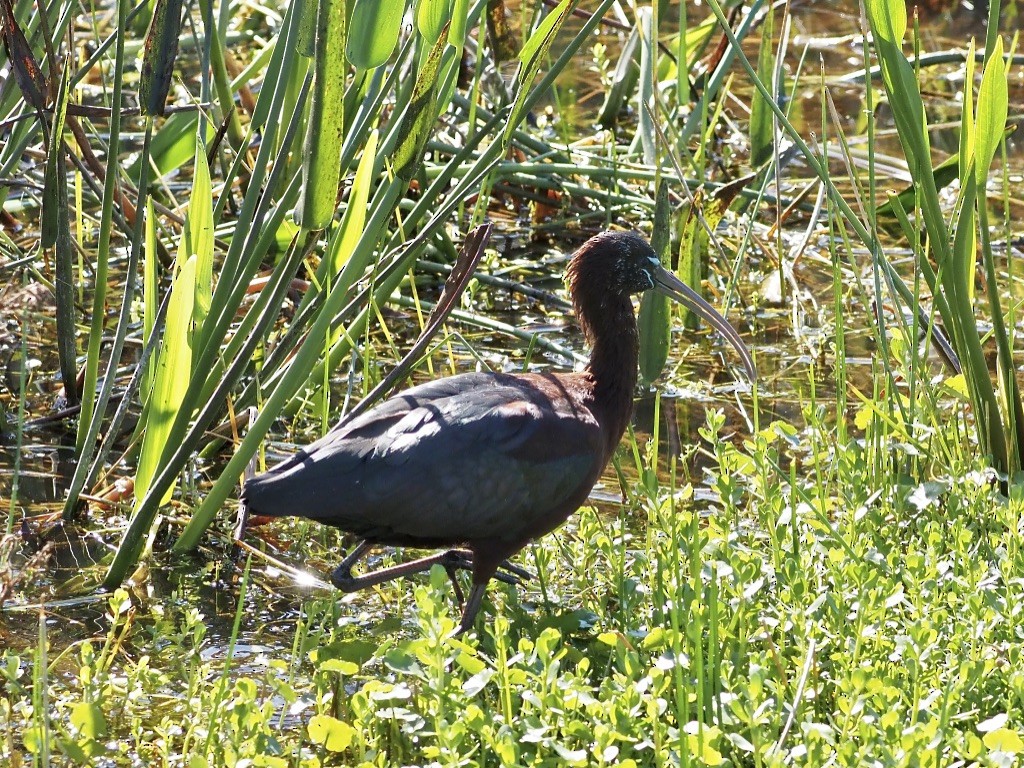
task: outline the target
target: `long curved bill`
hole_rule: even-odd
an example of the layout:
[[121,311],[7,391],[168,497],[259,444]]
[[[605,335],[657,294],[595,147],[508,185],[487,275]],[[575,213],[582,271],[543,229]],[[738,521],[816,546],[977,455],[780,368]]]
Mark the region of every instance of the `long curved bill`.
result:
[[697,293],[671,273],[659,266],[654,275],[655,289],[688,308],[727,338],[740,356],[748,379],[752,382],[756,381],[757,375],[754,363],[746,346],[733,326]]

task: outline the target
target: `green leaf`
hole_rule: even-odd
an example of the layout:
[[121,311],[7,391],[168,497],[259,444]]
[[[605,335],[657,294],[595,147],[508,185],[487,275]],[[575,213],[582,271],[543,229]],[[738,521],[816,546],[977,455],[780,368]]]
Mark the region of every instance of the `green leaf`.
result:
[[536,61],[550,46],[552,36],[558,29],[571,11],[574,4],[571,0],[562,0],[541,22],[524,45],[519,55],[520,62],[525,67]]
[[71,761],[80,765],[91,764],[89,752],[83,746],[96,743],[84,739],[82,745],[60,735],[56,735],[56,742],[59,746],[61,752],[65,754]]
[[315,43],[318,13],[318,0],[294,0],[290,5],[290,10],[297,14],[298,24],[295,35],[295,49],[302,57],[311,58],[315,55]]
[[962,373],[948,377],[942,381],[943,386],[962,399],[969,400],[969,394],[966,379]]
[[338,659],[360,665],[365,663],[375,655],[378,646],[371,642],[359,639],[351,639],[324,645],[319,645],[309,654],[314,663],[320,664],[332,659]]
[[[638,320],[638,328],[640,345],[639,368],[644,381],[650,383],[657,379],[667,362],[671,333],[671,311],[668,298],[662,294],[654,291],[648,291],[642,296]],[[654,234],[651,245],[663,264],[670,246],[670,231],[668,189],[668,183],[662,178],[657,186],[654,222]]]
[[[973,84],[975,80],[975,46],[972,38],[967,54],[965,65],[965,91],[962,108],[957,166],[960,179],[965,179],[972,170],[975,161],[977,126],[973,93]],[[960,219],[950,224],[963,234],[965,257],[973,261],[977,248],[976,211],[973,204],[960,209]],[[969,302],[973,305],[976,291],[976,281],[972,278],[966,281],[963,290]],[[962,185],[962,193],[968,192]],[[912,203],[904,208],[912,208]]]
[[[143,345],[148,344],[155,327],[158,310],[157,290],[158,284],[158,264],[156,218],[152,198],[147,198],[145,213],[145,238],[143,285]],[[154,364],[152,358],[146,362],[141,389],[143,405],[148,401],[154,381]]]
[[[457,85],[459,72],[462,62],[467,26],[476,22],[477,18],[471,18],[469,0],[454,0],[450,15],[447,39],[448,45],[443,51],[441,64],[439,69],[437,102],[435,107],[437,114],[443,113],[450,104]],[[477,4],[477,9],[481,9],[483,4]]]
[[707,737],[702,741],[696,734],[687,736],[688,749],[691,755],[697,758],[701,764],[708,766],[718,766],[724,763],[724,759],[721,753],[716,749],[712,745]]
[[454,0],[452,8],[448,38],[449,44],[458,50],[460,60],[465,41],[470,18],[469,0]]
[[[213,286],[214,240],[213,207],[213,192],[205,145],[201,134],[197,133],[195,139],[195,159],[192,186],[188,210],[182,234],[182,242],[187,254],[196,256],[196,284],[191,329],[196,339],[200,339],[206,318],[210,310]],[[199,344],[193,344],[194,351],[198,350]]]
[[322,746],[332,752],[344,752],[352,743],[356,733],[354,728],[348,724],[329,715],[316,715],[311,718],[307,727],[310,738],[313,742]]
[[56,244],[61,226],[69,226],[68,219],[69,215],[66,185],[64,142],[63,138],[69,90],[69,70],[66,66],[62,73],[62,79],[51,125],[44,176],[43,203],[41,218],[41,248],[51,248]]
[[363,70],[373,69],[386,63],[397,45],[405,6],[405,0],[356,0],[351,14],[350,31],[347,46],[348,58],[352,65]]
[[69,69],[66,65],[62,73],[60,90],[53,120],[44,179],[44,201],[41,226],[41,245],[45,248],[54,248],[54,261],[57,337],[57,349],[61,374],[68,403],[72,405],[78,404],[74,280],[75,253],[70,228],[70,210],[67,185],[65,150],[63,136],[69,89]]
[[639,26],[634,26],[621,48],[616,66],[612,74],[611,82],[605,93],[605,98],[596,121],[604,128],[610,128],[615,124],[627,101],[635,90],[639,74]]
[[81,735],[89,739],[97,740],[107,735],[107,727],[102,710],[98,704],[90,702],[80,702],[71,708],[70,720]]
[[452,6],[453,0],[419,0],[416,15],[417,30],[429,45],[434,45],[439,37],[444,26],[452,17]]
[[919,180],[930,165],[929,139],[925,127],[924,106],[914,71],[903,54],[901,47],[906,28],[906,8],[901,0],[869,0],[864,4],[874,37],[885,86],[902,145],[906,153],[912,175]]
[[363,233],[366,219],[367,207],[376,159],[379,132],[375,129],[370,134],[363,151],[356,173],[346,210],[340,225],[332,236],[327,255],[330,276],[336,275],[347,261]]
[[[174,112],[166,117],[161,124],[160,129],[155,135],[152,141],[149,160],[156,168],[160,176],[164,176],[180,168],[194,157],[195,145],[195,136],[199,119],[198,112]],[[138,176],[141,157],[129,165],[128,172],[133,178]],[[208,138],[213,134],[206,134]]]
[[984,735],[982,740],[986,747],[991,751],[997,751],[1018,754],[1024,752],[1024,741],[1016,731],[1003,727],[989,732]]
[[[975,126],[976,122],[974,111],[973,86],[975,73],[975,44],[972,38],[965,57],[965,68],[964,79],[966,91],[962,103],[962,109],[960,125],[959,150],[957,157],[957,165],[960,179],[966,175],[969,163],[974,156],[975,148]],[[904,204],[904,208],[909,210],[912,206],[912,202]]]
[[865,10],[872,23],[872,27],[876,40],[880,40],[897,45],[901,45],[905,35],[907,24],[907,17],[906,6],[903,0],[865,0]]
[[654,110],[658,107],[655,96],[658,77],[657,68],[658,57],[657,50],[657,32],[654,28],[653,8],[641,7],[636,12],[640,44],[640,67],[638,97],[638,122],[637,131],[643,151],[644,162],[650,165],[657,165],[657,144],[656,129],[654,125]]
[[[750,165],[755,168],[759,167],[771,157],[773,150],[773,125],[774,115],[766,99],[758,91],[752,97],[749,127],[750,145]],[[759,50],[757,69],[760,80],[769,86],[773,85],[775,64],[774,49],[774,5],[769,3],[761,30],[762,37]]]
[[340,675],[349,676],[356,674],[359,670],[359,666],[353,662],[337,659],[328,659],[319,665],[319,670],[323,672],[332,672]]
[[983,75],[978,98],[975,145],[975,171],[979,191],[984,190],[990,167],[1000,143],[1003,139],[1008,113],[1008,91],[1002,41],[1001,37],[996,40],[995,48],[990,55]]
[[[136,510],[146,494],[167,441],[166,437],[183,400],[190,376],[192,357],[190,329],[194,306],[197,258],[193,255],[186,258],[176,274],[168,307],[165,331],[155,368],[155,380],[148,421],[139,460],[135,483]],[[161,506],[169,501],[173,492],[173,484],[161,499]]]

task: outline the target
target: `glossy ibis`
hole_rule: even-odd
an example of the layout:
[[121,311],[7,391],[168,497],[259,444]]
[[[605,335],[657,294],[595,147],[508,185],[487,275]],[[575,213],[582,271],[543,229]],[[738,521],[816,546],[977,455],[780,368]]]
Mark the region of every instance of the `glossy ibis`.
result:
[[[447,569],[461,603],[462,597],[454,569],[472,570],[472,588],[463,611],[458,633],[471,627],[491,577],[512,583],[529,574],[506,560],[532,540],[560,526],[588,497],[624,432],[631,415],[638,368],[638,333],[630,296],[654,288],[686,306],[722,333],[739,352],[748,376],[754,378],[754,365],[736,330],[704,300],[664,268],[648,243],[634,232],[605,232],[590,239],[573,256],[567,270],[568,286],[578,321],[593,352],[582,373],[467,373],[425,383],[403,392],[334,429],[267,473],[247,481],[241,495],[251,514],[306,517],[351,533],[362,539],[331,575],[333,585],[348,592],[441,565]],[[374,545],[444,548],[445,552],[359,576],[350,572]]]

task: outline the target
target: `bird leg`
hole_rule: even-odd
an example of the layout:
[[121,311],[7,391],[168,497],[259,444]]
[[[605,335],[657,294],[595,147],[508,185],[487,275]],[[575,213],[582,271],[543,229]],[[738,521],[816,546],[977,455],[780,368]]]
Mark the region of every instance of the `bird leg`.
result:
[[449,564],[444,566],[453,588],[458,606],[462,610],[465,600],[463,591],[457,579],[456,570],[455,566]]
[[[485,544],[476,548],[473,553],[472,572],[472,586],[458,626],[453,636],[461,635],[471,628],[481,607],[488,583],[492,578],[511,583],[519,584],[519,574],[526,578],[531,576],[528,572],[511,564],[502,556],[510,551],[515,551],[519,548],[511,550]],[[501,573],[498,569],[505,569],[510,573]]]
[[372,548],[372,544],[364,539],[339,565],[330,576],[332,584],[344,592],[352,592],[398,578],[429,570],[435,564],[441,565],[452,575],[454,568],[466,568],[468,551],[451,550],[382,569],[358,576],[353,576],[351,570]]
[[[504,560],[499,566],[499,570],[506,570],[518,578],[516,583],[520,584],[524,581],[530,581],[536,578],[535,574],[524,568],[514,565],[508,560]],[[494,577],[501,579],[501,575],[498,574]]]
[[474,622],[476,615],[479,611],[486,591],[487,580],[480,582],[475,579],[471,589],[469,599],[464,608],[460,622],[458,627],[452,635],[458,636],[464,633],[471,628]]
[[[459,605],[463,606],[464,595],[456,577],[456,569],[474,570],[472,551],[453,549],[358,576],[353,576],[351,570],[372,548],[372,544],[364,539],[343,560],[332,573],[330,579],[334,586],[347,593],[356,591],[394,579],[426,571],[436,565],[444,567],[451,581]],[[524,580],[534,578],[532,573],[503,559],[497,567],[491,566],[489,574],[481,580],[482,573],[474,572],[473,586],[463,608],[462,617],[456,635],[461,634],[470,628],[481,606],[488,581],[492,578],[517,587]]]

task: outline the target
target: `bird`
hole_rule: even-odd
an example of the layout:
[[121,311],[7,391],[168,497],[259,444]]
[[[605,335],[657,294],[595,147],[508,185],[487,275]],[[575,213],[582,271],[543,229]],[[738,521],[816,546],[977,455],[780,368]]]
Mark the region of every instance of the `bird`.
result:
[[[403,391],[350,420],[339,423],[325,435],[270,470],[245,481],[240,500],[249,514],[274,517],[301,516],[352,534],[360,541],[330,575],[333,585],[346,593],[442,565],[447,571],[463,610],[455,635],[472,628],[491,578],[517,585],[532,574],[508,561],[529,543],[562,525],[586,500],[616,448],[631,418],[638,373],[639,337],[631,296],[654,289],[687,307],[725,336],[739,355],[749,380],[757,380],[753,359],[734,327],[697,293],[663,267],[658,256],[642,235],[631,230],[603,231],[585,242],[572,256],[565,273],[575,317],[591,350],[588,363],[581,372],[469,372],[426,382]],[[361,575],[351,571],[374,547],[443,550],[431,555]],[[455,574],[462,569],[471,571],[471,588],[466,601]]]

